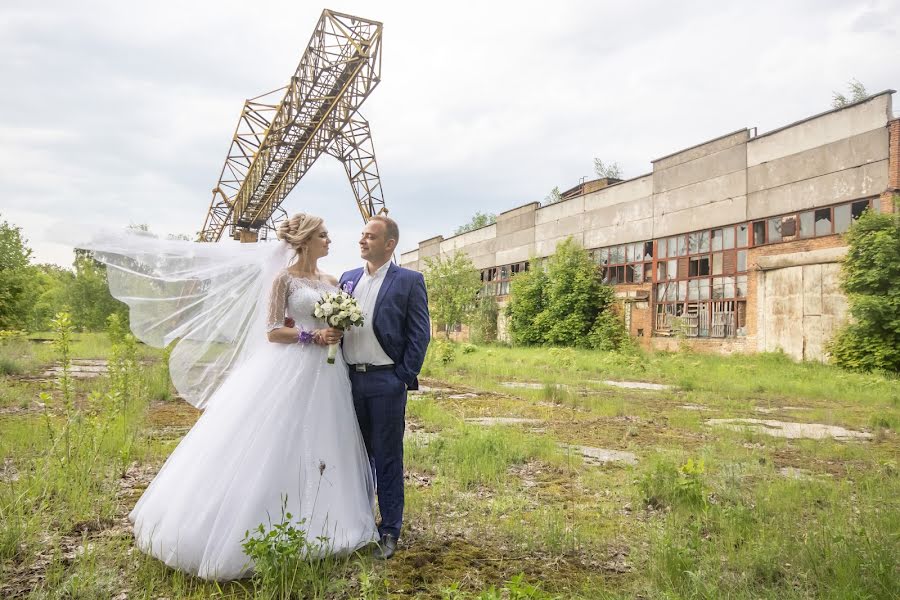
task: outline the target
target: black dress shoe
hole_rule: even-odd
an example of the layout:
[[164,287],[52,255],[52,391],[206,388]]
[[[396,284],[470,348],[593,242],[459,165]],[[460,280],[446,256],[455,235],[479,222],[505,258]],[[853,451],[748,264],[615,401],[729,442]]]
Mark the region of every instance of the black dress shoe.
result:
[[395,554],[397,546],[397,540],[396,536],[389,534],[384,534],[381,538],[373,552],[374,558],[381,560],[386,560],[391,558]]

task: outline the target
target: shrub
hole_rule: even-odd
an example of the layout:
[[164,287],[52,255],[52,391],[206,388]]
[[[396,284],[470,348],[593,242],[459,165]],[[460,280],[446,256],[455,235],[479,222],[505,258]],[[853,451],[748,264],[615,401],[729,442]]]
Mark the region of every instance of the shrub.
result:
[[[838,333],[829,346],[834,362],[846,368],[869,371],[879,369],[900,373],[900,300],[900,217],[896,214],[877,214],[867,210],[851,227],[845,238],[850,247],[842,271],[842,289],[847,293],[852,321]],[[894,196],[896,205],[900,196]]]

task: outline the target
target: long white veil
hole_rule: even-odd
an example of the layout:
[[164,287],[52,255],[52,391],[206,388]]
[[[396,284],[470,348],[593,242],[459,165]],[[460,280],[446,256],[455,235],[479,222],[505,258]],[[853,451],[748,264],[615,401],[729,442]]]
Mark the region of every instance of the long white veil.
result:
[[254,244],[206,243],[161,239],[139,232],[129,231],[105,232],[75,246],[92,251],[95,259],[106,265],[111,294],[129,306],[131,330],[137,338],[151,346],[164,347],[177,341],[169,359],[171,378],[180,396],[202,410],[229,372],[267,343],[266,332],[267,316],[272,284],[278,272],[289,265],[295,256],[294,251],[284,242],[262,242]]

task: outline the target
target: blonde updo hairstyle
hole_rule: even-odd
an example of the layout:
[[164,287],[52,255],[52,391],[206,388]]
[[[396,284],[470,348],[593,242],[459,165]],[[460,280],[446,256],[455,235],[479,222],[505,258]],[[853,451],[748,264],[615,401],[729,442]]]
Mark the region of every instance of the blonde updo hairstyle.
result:
[[283,221],[278,225],[276,233],[278,239],[284,241],[292,247],[298,255],[302,255],[306,250],[306,245],[323,223],[323,219],[319,217],[302,213],[296,213],[288,219]]

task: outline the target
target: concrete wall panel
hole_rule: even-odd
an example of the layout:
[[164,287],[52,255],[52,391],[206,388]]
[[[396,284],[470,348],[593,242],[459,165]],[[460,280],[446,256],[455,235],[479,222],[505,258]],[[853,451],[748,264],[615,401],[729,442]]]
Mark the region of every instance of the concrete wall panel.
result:
[[824,145],[876,129],[885,127],[891,116],[891,94],[883,94],[863,103],[837,111],[825,113],[805,121],[750,140],[747,146],[747,163],[749,167]]
[[484,227],[449,238],[441,242],[440,251],[443,253],[451,253],[456,250],[496,237],[496,224]]
[[661,237],[742,222],[746,220],[747,208],[747,198],[741,195],[732,198],[655,217],[653,223],[653,237]]
[[747,188],[750,193],[787,184],[846,169],[887,159],[889,155],[889,134],[887,128],[879,128],[865,133],[754,166],[748,170]]
[[515,263],[529,260],[533,256],[535,256],[535,245],[534,242],[504,250],[498,250],[496,254],[496,259],[497,265],[501,265]]
[[744,129],[698,145],[673,154],[653,161],[654,171],[668,168],[700,158],[729,148],[736,145],[745,143],[749,138],[749,131]]
[[548,239],[536,240],[535,245],[535,256],[540,258],[552,255],[555,251],[558,244],[571,237],[579,244],[583,243],[583,235],[576,235],[574,236],[562,236]]
[[746,144],[743,143],[666,169],[655,169],[653,173],[653,191],[658,194],[717,177],[744,170],[746,166]]
[[874,196],[883,192],[888,183],[887,161],[880,161],[858,167],[809,179],[786,185],[749,194],[747,202],[747,219],[754,219],[798,211],[809,208],[833,204],[867,196]]
[[627,203],[650,196],[653,192],[653,178],[651,174],[610,186],[584,196],[584,211],[591,211],[599,208]]
[[584,227],[584,219],[583,214],[579,213],[554,221],[547,222],[535,226],[535,241],[545,240],[572,235],[579,236],[582,234]]
[[584,242],[584,247],[590,249],[638,241],[650,241],[653,236],[653,218],[648,218],[629,222],[626,226],[612,226],[586,229],[583,236]]
[[584,197],[578,197],[570,200],[561,201],[541,208],[536,211],[535,220],[535,224],[538,225],[554,221],[568,217],[572,215],[579,214],[584,211]]
[[662,193],[653,195],[654,215],[657,220],[669,214],[695,207],[706,205],[722,200],[746,195],[746,171],[741,170]]

